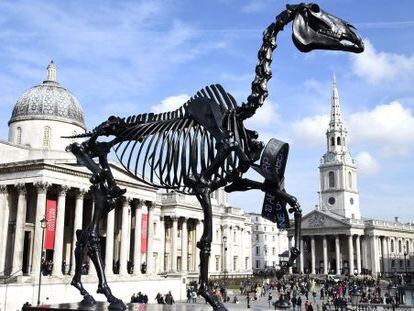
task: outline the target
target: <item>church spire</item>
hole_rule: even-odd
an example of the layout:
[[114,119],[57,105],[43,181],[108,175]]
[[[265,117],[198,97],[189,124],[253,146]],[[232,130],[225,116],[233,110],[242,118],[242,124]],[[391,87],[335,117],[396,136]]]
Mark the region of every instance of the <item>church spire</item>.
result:
[[333,78],[333,86],[331,104],[331,117],[329,125],[331,129],[334,128],[338,128],[342,126],[342,120],[340,106],[339,95],[336,83],[336,78],[334,73]]
[[57,84],[58,83],[57,80],[56,75],[57,77],[57,68],[53,60],[52,59],[47,67],[47,76],[45,81],[43,82],[46,83],[53,83]]

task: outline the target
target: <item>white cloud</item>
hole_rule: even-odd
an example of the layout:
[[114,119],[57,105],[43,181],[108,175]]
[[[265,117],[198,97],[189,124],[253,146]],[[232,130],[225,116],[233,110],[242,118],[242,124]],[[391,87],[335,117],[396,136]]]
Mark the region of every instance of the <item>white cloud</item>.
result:
[[367,79],[370,83],[375,84],[385,81],[389,81],[398,77],[400,79],[402,74],[411,74],[414,68],[414,56],[408,56],[400,54],[389,53],[377,51],[369,40],[365,40],[365,49],[364,53],[352,55],[352,68],[354,73],[363,79]]
[[323,138],[327,129],[329,122],[329,115],[316,115],[309,117],[305,117],[304,119],[294,122],[292,125],[294,140],[296,142],[300,145],[303,145],[309,147],[319,147],[325,143]]
[[376,106],[373,110],[369,111],[353,113],[348,118],[349,129],[352,137],[352,142],[369,145],[377,148],[382,152],[388,155],[397,155],[406,154],[413,149],[414,141],[414,117],[410,109],[403,107],[399,102],[395,101],[388,104]]
[[166,98],[162,100],[160,104],[151,107],[151,111],[155,113],[158,113],[172,111],[177,109],[183,105],[190,97],[188,94],[179,94],[181,95],[171,96]]
[[[345,126],[348,128],[350,137],[349,141],[354,145],[372,148],[387,156],[396,155],[404,155],[413,150],[414,144],[414,117],[410,109],[403,107],[401,103],[394,101],[388,104],[380,105],[368,111],[356,112],[344,117]],[[308,147],[321,146],[325,143],[324,135],[328,127],[329,119],[329,115],[313,115],[315,116],[306,117],[292,124],[293,136],[295,142]]]
[[375,174],[379,169],[379,165],[377,161],[370,153],[366,151],[362,151],[355,156],[355,157],[357,164],[359,173],[360,172],[363,174]]
[[279,116],[277,112],[277,105],[272,103],[271,101],[266,101],[263,105],[262,107],[258,108],[258,109],[253,117],[247,120],[246,121],[246,126],[249,128],[254,128],[258,129],[269,126],[269,125],[273,124],[278,123],[279,119]]

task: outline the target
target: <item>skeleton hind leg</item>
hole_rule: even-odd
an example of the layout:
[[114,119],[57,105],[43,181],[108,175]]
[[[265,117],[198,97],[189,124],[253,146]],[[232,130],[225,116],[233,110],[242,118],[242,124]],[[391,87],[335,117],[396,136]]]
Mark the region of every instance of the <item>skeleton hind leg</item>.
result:
[[86,240],[86,236],[82,230],[77,230],[76,232],[77,240],[75,249],[74,254],[75,252],[75,271],[74,276],[71,282],[71,285],[78,289],[83,297],[81,304],[88,305],[92,305],[96,303],[93,297],[85,290],[81,281],[82,269],[82,265],[85,254],[85,248],[87,244]]
[[201,296],[205,298],[208,303],[213,307],[213,310],[218,310],[222,311],[227,310],[224,305],[216,300],[211,294],[208,282],[208,271],[209,259],[211,250],[212,234],[212,211],[210,197],[210,190],[207,188],[203,188],[198,191],[197,197],[203,209],[204,215],[204,227],[202,236],[200,240],[197,244],[197,246],[200,250],[200,286],[198,291]]

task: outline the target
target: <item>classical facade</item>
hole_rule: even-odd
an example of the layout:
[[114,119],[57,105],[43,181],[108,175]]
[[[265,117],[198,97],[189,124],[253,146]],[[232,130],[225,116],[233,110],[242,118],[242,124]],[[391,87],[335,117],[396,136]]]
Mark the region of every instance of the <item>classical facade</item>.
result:
[[281,254],[288,250],[288,240],[286,231],[281,231],[278,229],[276,224],[264,218],[260,214],[254,213],[250,213],[251,220],[253,225],[252,232],[252,238],[251,242],[252,248],[252,253],[253,271],[256,272],[264,271],[267,269],[280,268],[280,254]]
[[[297,263],[296,272],[316,274],[353,274],[370,273],[374,276],[406,272],[414,272],[414,268],[411,260],[414,254],[414,224],[401,222],[397,217],[392,221],[369,219],[361,217],[357,179],[357,167],[347,148],[347,131],[342,121],[338,91],[334,76],[331,109],[331,116],[329,126],[326,133],[327,149],[321,160],[319,168],[320,174],[320,182],[319,205],[312,211],[304,216],[302,222],[302,238],[301,245],[303,250]],[[289,229],[289,245],[293,244],[293,230]]]
[[[77,163],[75,158],[64,149],[72,141],[61,137],[85,132],[84,114],[80,105],[74,96],[57,82],[56,66],[52,61],[47,68],[47,78],[43,83],[26,91],[15,105],[9,124],[9,137],[7,141],[0,140],[0,227],[2,238],[0,242],[0,274],[8,285],[0,285],[0,309],[6,304],[10,308],[19,307],[26,301],[35,303],[38,278],[42,262],[53,263],[50,274],[41,278],[45,288],[42,301],[48,296],[50,302],[76,301],[81,297],[70,284],[74,266],[75,231],[89,223],[94,206],[93,199],[89,190],[91,173]],[[165,293],[170,289],[176,299],[185,298],[185,283],[198,279],[199,251],[195,246],[203,231],[203,212],[195,198],[172,192],[166,193],[132,179],[117,162],[110,162],[111,167],[118,184],[128,190],[125,196],[100,224],[100,237],[106,272],[116,294],[127,301],[133,292],[142,291],[154,298],[158,291]],[[230,206],[226,194],[222,191],[216,191],[212,196],[214,232],[210,262],[211,277],[251,275],[251,234],[252,226],[250,218],[242,209]],[[84,283],[95,283],[97,279],[93,269],[87,269],[89,262],[85,259]],[[49,220],[44,230],[41,225],[41,220],[45,217]],[[45,242],[42,246],[42,237],[45,229]]]

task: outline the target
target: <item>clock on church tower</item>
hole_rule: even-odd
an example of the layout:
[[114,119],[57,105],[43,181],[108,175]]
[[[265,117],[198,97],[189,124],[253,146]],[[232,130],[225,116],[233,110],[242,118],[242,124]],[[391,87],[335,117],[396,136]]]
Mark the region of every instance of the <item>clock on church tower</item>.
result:
[[333,88],[330,124],[326,133],[327,141],[327,151],[323,156],[319,167],[320,173],[320,205],[321,209],[330,211],[343,217],[350,218],[360,219],[359,196],[357,185],[357,168],[355,163],[347,149],[347,131],[342,121],[339,98],[335,76],[333,77]]

